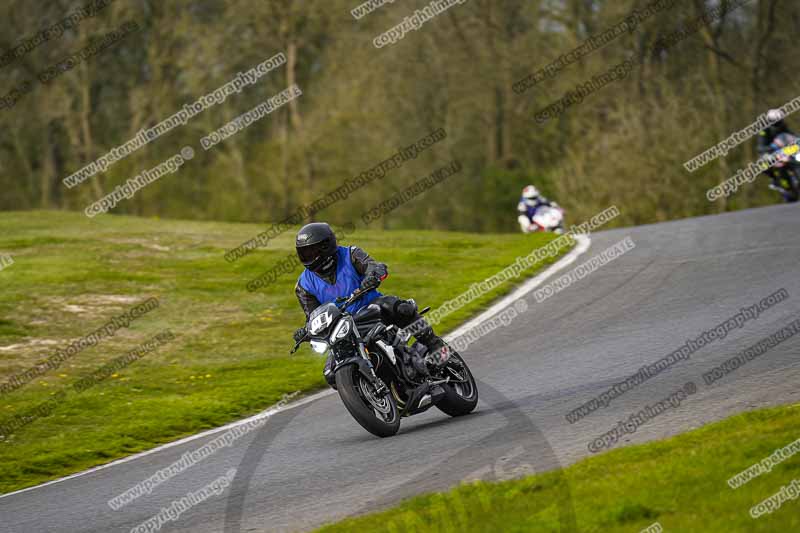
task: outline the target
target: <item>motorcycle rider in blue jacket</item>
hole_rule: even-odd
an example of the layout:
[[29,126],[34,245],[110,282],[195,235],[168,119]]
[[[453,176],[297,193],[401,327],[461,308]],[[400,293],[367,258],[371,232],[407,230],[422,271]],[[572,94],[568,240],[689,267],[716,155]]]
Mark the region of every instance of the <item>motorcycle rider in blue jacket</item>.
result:
[[[367,290],[364,296],[346,308],[347,312],[354,313],[372,303],[380,307],[382,319],[386,324],[404,328],[422,319],[413,300],[405,300],[378,292],[377,287],[388,275],[387,265],[376,261],[358,246],[338,246],[335,234],[328,224],[318,222],[308,224],[301,228],[296,237],[296,248],[298,256],[305,269],[301,274],[295,287],[295,293],[307,319],[313,310],[323,304],[333,302],[340,297],[347,297],[357,290]],[[425,326],[414,334],[415,338],[427,348],[429,354],[436,354],[446,346],[443,340],[435,335],[430,325],[424,322]],[[329,355],[323,372],[328,383],[335,388],[334,378],[330,370],[331,360]],[[294,339],[299,342],[307,333],[304,326],[295,332]],[[428,360],[435,364],[437,360]]]
[[[774,123],[758,133],[757,140],[757,149],[760,156],[764,156],[775,152],[783,148],[774,144],[775,139],[781,134],[786,133],[790,134],[796,137],[797,135],[789,129],[784,121],[785,115],[780,109],[770,109],[767,114],[767,120]],[[786,190],[781,184],[788,171],[787,167],[776,167],[772,166],[762,172],[771,179],[770,188],[779,192],[787,203],[795,201],[791,192]]]

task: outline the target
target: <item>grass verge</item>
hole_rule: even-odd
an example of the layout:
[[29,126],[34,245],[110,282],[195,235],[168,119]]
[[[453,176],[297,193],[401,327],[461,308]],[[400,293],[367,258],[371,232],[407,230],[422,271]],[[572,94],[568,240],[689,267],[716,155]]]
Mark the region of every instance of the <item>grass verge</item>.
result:
[[571,494],[578,530],[584,533],[598,532],[623,533],[639,532],[658,521],[665,532],[700,532],[707,533],[800,531],[800,499],[785,501],[781,507],[756,519],[748,515],[751,508],[779,491],[795,479],[800,483],[800,454],[795,455],[736,489],[730,488],[726,480],[800,438],[800,404],[745,413],[666,440],[622,448],[583,460],[563,470],[560,476],[552,472],[499,483],[478,482],[462,485],[446,493],[425,495],[413,498],[388,511],[351,519],[319,529],[320,533],[359,531],[398,533],[406,531],[453,532],[560,532],[556,500],[567,492]]
[[[259,412],[278,401],[283,394],[323,388],[322,361],[307,348],[290,358],[291,333],[304,322],[293,292],[300,265],[258,292],[248,292],[244,285],[293,254],[293,231],[286,232],[264,248],[232,264],[222,259],[225,252],[266,229],[258,225],[175,221],[116,216],[86,217],[80,214],[61,212],[0,213],[0,255],[9,254],[15,262],[0,271],[0,383],[33,366],[150,296],[159,299],[160,306],[97,344],[82,351],[18,389],[0,394],[0,426],[52,399],[48,413],[0,438],[0,493],[9,492],[79,471]],[[375,258],[389,264],[390,276],[381,287],[383,293],[415,298],[420,305],[437,306],[553,239],[551,235],[481,235],[426,231],[357,231],[340,244],[359,244]],[[167,328],[177,338],[78,394],[72,385]],[[436,329],[443,334],[512,289],[522,278],[504,285],[444,319]]]

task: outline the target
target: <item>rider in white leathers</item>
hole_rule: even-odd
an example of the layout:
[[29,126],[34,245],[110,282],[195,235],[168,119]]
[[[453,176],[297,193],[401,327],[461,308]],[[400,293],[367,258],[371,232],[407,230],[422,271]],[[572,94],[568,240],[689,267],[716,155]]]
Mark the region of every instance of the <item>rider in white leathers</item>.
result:
[[542,229],[533,222],[533,218],[539,208],[545,206],[557,208],[560,206],[555,202],[551,202],[541,195],[536,187],[532,185],[528,185],[523,189],[521,198],[518,205],[518,210],[519,214],[518,219],[521,229],[523,233],[532,233]]

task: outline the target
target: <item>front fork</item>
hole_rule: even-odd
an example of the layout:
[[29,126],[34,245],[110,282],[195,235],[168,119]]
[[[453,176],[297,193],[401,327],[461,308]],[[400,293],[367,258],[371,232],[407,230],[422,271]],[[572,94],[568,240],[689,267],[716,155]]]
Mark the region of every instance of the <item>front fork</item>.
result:
[[368,353],[363,341],[359,338],[357,342],[357,347],[360,357],[356,362],[362,375],[366,377],[374,387],[376,392],[379,396],[383,396],[388,393],[388,389],[380,378],[376,374]]

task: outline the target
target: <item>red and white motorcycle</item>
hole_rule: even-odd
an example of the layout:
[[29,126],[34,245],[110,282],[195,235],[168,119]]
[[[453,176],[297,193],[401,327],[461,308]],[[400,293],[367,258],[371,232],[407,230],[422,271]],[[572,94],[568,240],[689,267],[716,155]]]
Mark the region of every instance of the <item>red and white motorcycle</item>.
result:
[[537,209],[531,218],[524,214],[519,214],[518,221],[523,233],[531,233],[543,231],[549,231],[558,234],[564,234],[564,210],[555,204],[548,206],[542,206]]

